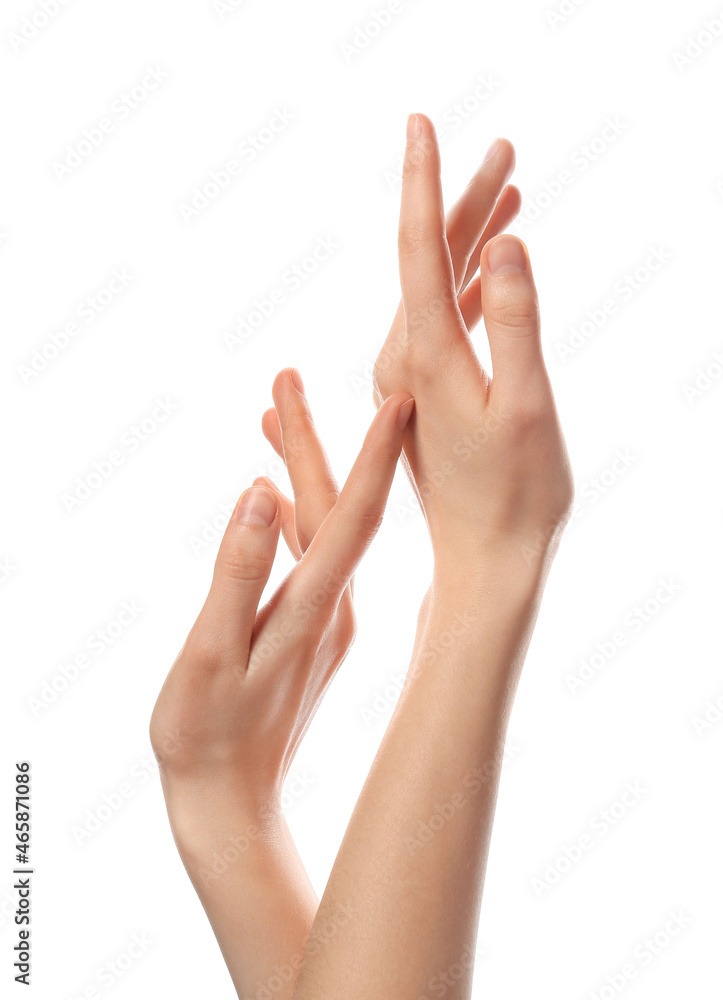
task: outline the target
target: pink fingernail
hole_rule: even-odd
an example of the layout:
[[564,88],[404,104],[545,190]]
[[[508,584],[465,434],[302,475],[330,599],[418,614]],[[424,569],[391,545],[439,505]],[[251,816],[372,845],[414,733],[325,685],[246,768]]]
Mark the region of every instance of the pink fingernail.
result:
[[403,430],[409,422],[414,408],[414,398],[411,398],[402,404],[398,411],[397,418],[397,427]]
[[304,394],[304,385],[298,370],[294,369],[291,374],[291,378],[293,383],[295,387],[300,393]]
[[238,502],[236,514],[238,520],[244,524],[269,526],[273,523],[277,512],[277,502],[270,490],[260,487],[252,487],[245,491]]
[[488,253],[488,262],[490,271],[496,275],[502,275],[522,272],[526,270],[526,256],[522,243],[516,238],[509,236],[503,236],[491,243]]

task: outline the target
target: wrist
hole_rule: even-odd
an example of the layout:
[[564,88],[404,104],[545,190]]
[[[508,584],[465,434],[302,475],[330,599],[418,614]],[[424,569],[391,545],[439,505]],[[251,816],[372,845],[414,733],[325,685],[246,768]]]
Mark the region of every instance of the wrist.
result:
[[433,578],[420,608],[412,669],[408,675],[409,681],[421,673],[469,669],[476,675],[483,665],[488,680],[497,675],[501,680],[519,674],[539,608],[546,575],[540,568],[522,573],[505,558],[487,558],[472,565],[447,562],[435,562]]
[[264,795],[256,793],[251,795],[238,788],[238,777],[222,784],[217,775],[215,780],[207,781],[193,780],[162,782],[169,820],[177,848],[184,859],[202,860],[215,852],[239,850],[239,844],[244,846],[243,854],[254,844],[258,845],[272,841],[285,823],[279,796],[274,792]]
[[429,603],[438,611],[457,608],[493,608],[499,613],[508,609],[513,612],[521,606],[538,599],[543,589],[552,560],[552,556],[527,560],[521,558],[517,546],[501,545],[493,549],[490,545],[478,550],[472,546],[462,555],[448,549],[435,551],[432,580],[429,591]]
[[[284,915],[284,921],[301,907],[306,911],[316,903],[312,890],[304,888],[308,880],[283,813],[279,812],[250,815],[243,813],[220,820],[215,816],[208,825],[185,826],[182,833],[171,824],[181,861],[208,914],[219,913],[218,906],[230,913],[235,924],[237,920],[250,921],[249,931],[258,915],[259,905]],[[215,928],[217,935],[224,927],[219,923]],[[222,922],[228,931],[228,921],[224,918]]]
[[481,532],[462,521],[448,525],[442,533],[430,523],[430,529],[434,558],[435,576],[447,586],[454,587],[467,579],[472,586],[483,586],[492,576],[509,589],[528,590],[544,582],[558,548],[567,520],[553,519],[547,526],[525,529],[493,530]]

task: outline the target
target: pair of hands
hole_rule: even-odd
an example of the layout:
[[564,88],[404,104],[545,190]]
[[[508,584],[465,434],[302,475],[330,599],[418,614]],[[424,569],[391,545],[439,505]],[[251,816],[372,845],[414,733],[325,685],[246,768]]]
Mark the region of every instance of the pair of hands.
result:
[[[421,114],[409,118],[399,231],[399,257],[402,300],[375,366],[375,399],[378,409],[344,489],[339,493],[296,372],[287,368],[273,382],[274,408],[263,414],[263,432],[287,465],[294,494],[293,502],[263,477],[241,496],[221,543],[209,596],[164,684],[152,714],[150,732],[174,831],[201,835],[210,810],[259,815],[278,812],[283,783],[301,739],[355,635],[351,577],[379,526],[400,452],[428,524],[434,552],[435,588],[473,587],[492,557],[500,575],[536,586],[545,575],[572,507],[573,491],[570,467],[541,350],[537,297],[526,247],[514,237],[499,235],[520,211],[520,191],[507,183],[514,167],[514,151],[508,141],[498,139],[445,220],[441,190],[439,150],[431,121]],[[282,532],[298,562],[265,606],[258,607]],[[483,316],[489,341],[494,378],[482,369],[469,335]]]

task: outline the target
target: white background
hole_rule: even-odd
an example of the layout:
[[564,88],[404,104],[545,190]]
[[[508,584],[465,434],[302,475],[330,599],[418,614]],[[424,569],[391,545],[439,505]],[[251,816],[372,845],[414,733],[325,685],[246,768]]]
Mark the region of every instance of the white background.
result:
[[[381,3],[234,3],[70,0],[44,25],[38,4],[8,0],[2,5],[0,275],[2,287],[2,519],[0,530],[4,760],[0,884],[1,982],[12,984],[12,788],[14,760],[32,760],[34,791],[34,997],[79,998],[90,986],[115,997],[234,996],[217,945],[172,844],[146,730],[153,701],[207,591],[218,536],[193,547],[260,471],[289,484],[259,429],[274,375],[282,366],[298,366],[339,479],[347,473],[373,411],[368,376],[399,299],[395,241],[406,114],[424,110],[443,131],[443,185],[450,205],[497,135],[516,145],[525,216],[512,227],[529,245],[541,299],[546,354],[572,459],[580,504],[554,565],[513,714],[483,904],[475,997],[613,997],[605,982],[632,962],[627,997],[720,997],[721,779],[723,728],[720,634],[721,492],[719,427],[723,408],[720,229],[723,222],[722,84],[723,10],[707,4],[586,0],[554,20],[544,2],[401,1],[383,28],[365,28]],[[406,668],[431,561],[424,525],[400,471],[382,531],[357,577],[360,634],[293,766],[309,789],[289,799],[288,817],[319,893],[391,711],[396,677]],[[293,119],[207,207],[185,222],[180,209],[279,109]],[[160,397],[176,410],[71,512],[64,500],[154,407]],[[287,299],[231,352],[222,338],[279,286]],[[112,988],[97,979],[98,969],[124,952],[135,933],[153,943]],[[124,601],[143,611],[103,653],[90,653],[88,638],[114,621]],[[110,819],[79,844],[77,830],[124,781],[133,793]],[[320,237],[339,246],[293,291],[282,275],[309,255]],[[113,124],[100,145],[60,178],[57,164],[105,117]],[[132,275],[126,288],[86,323],[88,299],[106,287],[114,268]],[[40,696],[83,651],[90,663],[50,704],[37,708]],[[150,67],[165,78],[124,118],[114,101],[142,84]],[[676,910],[686,927],[652,958],[644,944]],[[599,650],[614,651],[573,694],[568,679]],[[78,334],[53,356],[51,337],[75,319]],[[573,865],[563,855],[585,833],[593,846]],[[628,782],[639,788],[634,805],[617,806]],[[666,604],[654,603],[661,579],[676,593]],[[648,600],[648,622],[636,626],[629,614]],[[652,249],[666,260],[655,272],[645,269]],[[290,566],[284,553],[273,580]]]

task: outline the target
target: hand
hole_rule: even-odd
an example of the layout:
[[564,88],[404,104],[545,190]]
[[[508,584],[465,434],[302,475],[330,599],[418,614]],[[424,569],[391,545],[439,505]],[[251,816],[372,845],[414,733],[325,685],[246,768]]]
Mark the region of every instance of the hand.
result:
[[[287,463],[296,499],[295,505],[263,478],[242,494],[222,540],[208,597],[160,692],[150,723],[151,742],[157,753],[171,821],[177,834],[200,829],[209,816],[204,804],[231,817],[278,813],[282,785],[299,743],[331,679],[353,642],[355,627],[348,585],[381,520],[413,401],[406,392],[393,395],[378,411],[343,490],[339,496],[304,396],[288,370],[278,376],[274,385],[275,410],[266,411],[263,422],[265,432]],[[257,608],[273,563],[281,529],[299,561],[261,611]],[[179,734],[173,753],[162,752],[169,733]]]
[[[513,236],[497,235],[519,210],[517,189],[504,186],[514,167],[514,150],[507,140],[498,140],[445,221],[440,180],[440,156],[433,125],[425,115],[410,115],[403,178],[399,235],[399,255],[402,301],[374,369],[376,403],[401,389],[415,395],[415,411],[404,440],[404,463],[429,525],[437,569],[447,567],[460,578],[490,552],[505,552],[519,565],[547,565],[572,509],[573,487],[570,466],[541,349],[538,304],[526,246]],[[469,335],[484,314],[494,375],[483,371]]]

